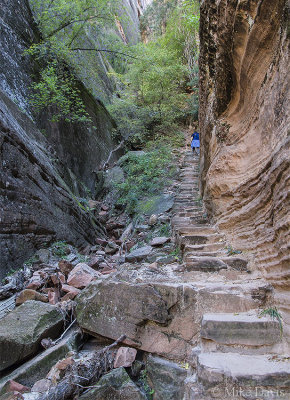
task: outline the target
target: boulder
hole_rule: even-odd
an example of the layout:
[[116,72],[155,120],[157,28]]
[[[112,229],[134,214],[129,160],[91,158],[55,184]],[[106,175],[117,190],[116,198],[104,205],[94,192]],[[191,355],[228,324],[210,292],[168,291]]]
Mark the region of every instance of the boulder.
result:
[[81,289],[85,287],[94,279],[99,275],[94,269],[90,268],[87,264],[83,263],[78,263],[75,267],[69,274],[67,281],[68,285],[73,286],[76,288],[80,288]]
[[118,166],[116,166],[106,171],[105,181],[104,184],[104,188],[109,190],[109,189],[113,188],[116,184],[121,183],[124,181],[124,173],[122,168]]
[[141,213],[150,215],[155,214],[160,214],[168,211],[173,207],[174,201],[174,195],[164,194],[163,195],[155,196],[145,200],[139,202],[137,208],[138,212]]
[[74,297],[80,293],[80,289],[75,288],[75,287],[65,284],[63,284],[62,287],[62,291],[63,291],[67,293],[73,294],[74,296]]
[[187,370],[183,368],[179,365],[173,362],[157,357],[149,355],[146,366],[148,375],[149,382],[154,391],[154,399],[163,400],[176,400],[183,399],[185,389],[184,382],[187,376]]
[[49,390],[49,389],[51,385],[51,381],[48,379],[42,379],[38,381],[36,381],[31,390],[33,392],[44,393]]
[[28,289],[36,290],[37,289],[41,287],[44,283],[43,277],[41,275],[39,271],[37,271],[33,273],[33,275],[29,281],[26,287]]
[[137,350],[133,348],[127,347],[120,347],[117,352],[114,363],[114,368],[125,367],[131,367],[133,362],[134,362],[137,354]]
[[20,305],[27,301],[28,300],[33,300],[45,302],[48,302],[48,297],[43,294],[41,294],[32,289],[24,289],[23,291],[19,293],[19,294],[16,298],[16,305]]
[[165,355],[169,358],[184,359],[189,353],[194,339],[199,329],[199,317],[196,308],[196,292],[192,287],[174,283],[170,284],[162,283],[136,283],[114,279],[106,280],[100,280],[91,284],[76,298],[76,317],[79,325],[86,331],[93,335],[101,335],[115,340],[124,334],[128,337],[124,343],[145,351]]
[[156,214],[152,214],[149,219],[148,225],[149,224],[151,226],[157,225],[156,224],[158,220],[158,216]]
[[151,246],[145,246],[140,248],[139,248],[126,255],[125,260],[127,262],[135,262],[144,260],[148,259],[146,258],[151,255],[152,251],[153,250]]
[[63,326],[63,316],[60,310],[52,305],[34,301],[27,301],[7,315],[1,320],[0,331],[0,371],[1,371],[14,364],[23,360],[29,356],[33,355],[39,348],[41,340],[46,337],[56,338],[59,334]]
[[124,368],[117,368],[102,377],[98,382],[95,388],[80,397],[80,400],[98,400],[111,399],[134,400],[146,400],[146,397],[132,381],[127,373]]
[[170,238],[166,237],[156,237],[151,241],[150,245],[153,246],[161,246],[166,243],[170,241]]

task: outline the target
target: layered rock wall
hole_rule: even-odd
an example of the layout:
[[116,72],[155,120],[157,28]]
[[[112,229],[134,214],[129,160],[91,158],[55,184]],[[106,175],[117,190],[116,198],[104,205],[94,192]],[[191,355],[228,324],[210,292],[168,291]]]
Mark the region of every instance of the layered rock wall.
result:
[[92,124],[71,124],[63,122],[55,123],[50,122],[51,110],[46,110],[37,121],[33,119],[29,101],[29,92],[33,73],[37,72],[38,65],[34,65],[24,52],[32,43],[39,41],[39,33],[35,25],[28,1],[5,0],[1,3],[0,16],[0,170],[0,279],[7,272],[20,266],[23,261],[27,260],[36,248],[53,240],[65,240],[80,246],[93,241],[95,233],[96,226],[89,216],[85,214],[79,205],[78,197],[84,197],[86,187],[94,194],[96,178],[95,171],[116,145],[111,138],[111,133],[114,123],[103,105],[90,94],[83,84],[79,82],[82,99],[92,119]]
[[289,267],[290,263],[289,244],[289,166],[290,161],[289,144],[289,103],[289,3],[285,0],[259,0],[201,1],[200,103],[200,124],[202,148],[201,165],[202,191],[207,209],[220,228],[226,233],[236,249],[240,249],[253,255],[253,268],[259,269],[264,276],[276,286],[281,310],[287,308],[284,292],[289,286]]

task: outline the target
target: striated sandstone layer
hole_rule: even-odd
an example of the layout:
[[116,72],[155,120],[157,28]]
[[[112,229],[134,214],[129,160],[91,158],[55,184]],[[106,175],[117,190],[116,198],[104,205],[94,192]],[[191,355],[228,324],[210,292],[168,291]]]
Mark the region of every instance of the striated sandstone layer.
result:
[[[234,247],[248,252],[252,255],[253,267],[259,270],[276,288],[277,297],[276,304],[281,311],[289,311],[289,299],[286,294],[289,289],[290,266],[289,237],[289,176],[290,172],[289,131],[289,3],[285,0],[221,0],[217,1],[201,1],[200,51],[200,126],[202,147],[201,158],[201,180],[203,196],[208,212],[217,223],[220,229],[226,233]],[[290,322],[289,313],[285,312],[284,317],[286,324]]]

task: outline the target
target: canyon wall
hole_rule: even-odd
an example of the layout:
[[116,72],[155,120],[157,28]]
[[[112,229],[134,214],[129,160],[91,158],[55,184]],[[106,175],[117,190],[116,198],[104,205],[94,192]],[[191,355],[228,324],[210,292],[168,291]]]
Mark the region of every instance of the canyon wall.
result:
[[[83,102],[92,122],[84,124],[73,124],[63,121],[51,123],[52,109],[46,109],[36,118],[33,114],[29,100],[29,94],[33,75],[39,73],[39,66],[23,52],[33,43],[40,41],[40,34],[35,23],[28,0],[3,0],[0,9],[0,279],[11,269],[16,269],[33,254],[36,249],[55,240],[63,240],[78,246],[84,246],[88,243],[94,243],[95,236],[101,234],[102,228],[95,219],[80,206],[81,198],[89,196],[94,198],[97,179],[96,171],[116,145],[110,134],[116,125],[102,103],[108,101],[114,89],[114,83],[107,74],[110,67],[105,54],[94,53],[94,57],[82,54],[75,57],[83,60],[78,69],[78,87]],[[146,5],[141,2],[124,0],[122,12],[127,23],[123,28],[128,43],[136,43],[139,39],[139,14]],[[89,29],[86,34],[86,43],[94,45],[99,39]],[[96,71],[94,79],[86,79],[92,71]],[[118,36],[117,28],[112,28]]]
[[[253,267],[261,272],[276,288],[278,309],[286,312],[290,302],[286,300],[286,292],[289,288],[290,267],[289,237],[290,213],[289,178],[290,169],[289,134],[290,119],[289,106],[289,3],[285,0],[231,0],[209,1],[203,0],[201,4],[200,32],[200,127],[202,148],[201,155],[201,176],[203,197],[209,214],[226,234],[235,249],[240,249],[251,257]],[[289,313],[284,315],[286,324],[290,322]]]

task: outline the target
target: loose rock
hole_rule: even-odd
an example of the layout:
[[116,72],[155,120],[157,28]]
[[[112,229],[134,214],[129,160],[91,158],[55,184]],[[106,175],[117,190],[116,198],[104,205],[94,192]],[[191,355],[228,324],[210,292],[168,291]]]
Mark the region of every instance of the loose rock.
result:
[[16,305],[20,305],[27,301],[28,300],[33,300],[45,302],[48,302],[48,297],[35,291],[36,290],[28,289],[24,289],[16,298]]
[[125,367],[130,367],[135,360],[137,354],[137,350],[133,348],[127,347],[120,347],[117,352],[114,364],[114,368]]
[[18,362],[35,353],[38,349],[42,338],[47,337],[56,338],[59,334],[63,325],[63,315],[59,309],[51,305],[36,301],[27,301],[15,309],[1,320],[0,331],[0,371]]
[[97,272],[84,263],[81,263],[76,265],[76,266],[70,273],[67,281],[68,285],[73,286],[76,288],[80,288],[81,289],[85,287],[94,279],[99,275]]

